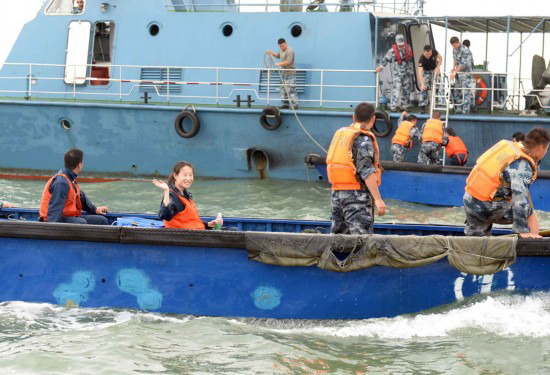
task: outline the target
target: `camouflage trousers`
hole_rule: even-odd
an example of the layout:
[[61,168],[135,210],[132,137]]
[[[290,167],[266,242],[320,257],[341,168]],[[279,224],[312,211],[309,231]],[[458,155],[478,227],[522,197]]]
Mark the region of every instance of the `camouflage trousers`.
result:
[[374,220],[373,211],[373,199],[369,192],[365,190],[336,190],[332,192],[332,218],[331,233],[340,234],[369,234],[373,233],[373,224]]
[[[429,91],[433,89],[434,71],[428,71],[424,70],[423,75],[424,85],[426,86],[426,90],[420,91],[419,100],[419,106],[424,106],[428,105],[428,95],[431,95]],[[436,102],[439,106],[443,104],[443,93],[441,89],[441,85],[437,85],[436,90]]]
[[393,75],[392,89],[390,101],[390,109],[398,108],[398,100],[400,97],[400,108],[404,109],[409,106],[410,96],[412,88],[412,75]]
[[280,95],[281,101],[283,105],[292,106],[298,106],[298,98],[296,88],[296,74],[282,74],[282,81],[280,87]]
[[439,152],[441,147],[438,143],[432,142],[426,142],[422,143],[418,157],[418,164],[434,165],[439,164]]
[[399,144],[392,144],[391,149],[392,154],[393,158],[393,162],[403,162],[405,157],[406,151],[407,151],[405,147]]
[[472,91],[472,75],[468,74],[464,74],[458,73],[456,77],[454,94],[454,101],[457,114],[458,113],[469,113],[473,98]]
[[[493,224],[512,224],[514,221],[514,213],[512,207],[512,203],[506,200],[493,202],[486,202],[480,201],[473,197],[469,193],[465,193],[463,198],[464,202],[464,209],[466,216],[465,227],[464,232],[466,236],[490,236]],[[533,210],[529,208],[529,216],[532,214]],[[521,226],[528,226],[526,222]]]

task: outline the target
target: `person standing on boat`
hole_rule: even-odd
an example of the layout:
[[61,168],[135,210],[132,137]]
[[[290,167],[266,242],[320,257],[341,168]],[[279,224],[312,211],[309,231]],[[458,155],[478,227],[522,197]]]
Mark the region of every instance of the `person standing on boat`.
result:
[[411,92],[413,87],[412,83],[414,71],[413,64],[413,52],[409,45],[405,41],[403,34],[397,34],[395,38],[395,44],[388,51],[382,60],[381,65],[376,68],[376,72],[380,72],[388,63],[393,64],[392,75],[392,92],[390,100],[390,110],[394,112],[397,111],[397,105],[399,97],[401,98],[400,106],[403,110],[407,110],[409,106]]
[[[74,148],[67,151],[64,155],[64,168],[57,173],[56,175],[49,179],[43,191],[40,206],[40,221],[45,222],[60,222],[76,224],[83,224],[108,225],[107,219],[103,214],[107,213],[109,207],[105,206],[95,207],[89,199],[88,199],[75,180],[83,168],[83,152],[78,149]],[[83,211],[89,213],[83,215]]]
[[[441,55],[429,45],[425,45],[423,51],[423,53],[419,60],[418,67],[418,76],[420,83],[420,88],[421,90],[419,100],[420,112],[424,113],[428,112],[428,96],[429,90],[434,88],[434,81],[440,74],[440,66],[443,59]],[[441,105],[442,102],[442,95],[439,84],[436,88],[436,102]]]
[[371,104],[362,103],[356,106],[353,118],[353,124],[338,130],[333,137],[327,156],[327,171],[329,181],[332,185],[332,193],[331,204],[332,218],[331,233],[354,234],[366,234],[373,233],[374,211],[374,205],[376,205],[379,217],[385,215],[386,207],[377,188],[381,182],[381,172],[379,162],[379,152],[376,137],[370,130],[374,124],[375,118],[374,114],[375,110]]
[[408,112],[404,111],[398,121],[398,128],[392,140],[391,150],[393,158],[393,162],[403,162],[407,151],[413,146],[413,138],[417,138],[420,142],[421,136],[420,129],[416,126],[417,122],[417,116],[410,114],[404,121],[406,113]]
[[445,148],[445,151],[450,161],[450,165],[455,166],[464,166],[467,162],[469,153],[466,146],[459,136],[457,136],[455,132],[451,127],[446,127],[446,133],[448,138],[448,142]]
[[283,38],[279,38],[278,43],[280,50],[278,54],[270,50],[267,52],[272,56],[280,59],[280,62],[275,65],[281,68],[281,78],[280,93],[282,105],[281,108],[291,108],[298,109],[298,98],[296,88],[295,54],[292,48],[288,46],[287,41]]
[[441,113],[438,111],[434,111],[431,118],[423,125],[421,130],[422,138],[422,143],[417,161],[419,164],[432,165],[440,164],[439,153],[441,146],[447,145],[448,139],[444,132],[444,123],[441,119]]
[[468,48],[460,43],[459,37],[452,37],[450,41],[453,48],[454,65],[450,77],[451,81],[455,79],[455,112],[469,114],[472,102],[472,77],[471,73],[473,69],[473,56]]
[[[164,193],[159,212],[159,218],[164,221],[165,228],[176,228],[183,229],[202,230],[207,229],[199,216],[197,207],[194,202],[192,195],[188,190],[194,180],[194,169],[191,163],[180,161],[175,164],[173,170],[168,179],[168,183],[157,179],[151,180],[153,184],[164,191]],[[223,219],[210,221],[207,226],[212,229],[216,224],[223,225]]]
[[550,141],[550,134],[545,128],[534,128],[527,134],[524,142],[514,142],[507,140],[502,140],[481,155],[467,179],[464,197],[464,209],[466,216],[466,223],[464,233],[468,236],[490,236],[493,223],[502,224],[512,224],[512,231],[523,238],[540,238],[539,232],[540,228],[538,216],[534,210],[529,190],[531,184],[537,179],[537,166],[547,152]]

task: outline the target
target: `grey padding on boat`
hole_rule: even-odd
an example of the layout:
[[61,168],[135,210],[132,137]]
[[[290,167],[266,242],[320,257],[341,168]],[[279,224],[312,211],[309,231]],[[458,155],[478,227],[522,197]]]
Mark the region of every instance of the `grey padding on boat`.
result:
[[62,223],[51,223],[33,222],[13,220],[0,220],[0,237],[30,238],[33,239],[58,240],[77,241],[102,242],[116,243],[120,242],[120,227],[105,226],[97,225],[82,225]]
[[[451,265],[462,272],[481,275],[495,273],[514,263],[516,259],[516,237],[468,237],[375,235],[365,236],[343,235],[328,235],[252,232],[247,232],[246,243],[249,259],[269,264],[285,266],[317,266],[322,269],[339,272],[349,272],[378,265],[399,268],[407,268],[423,266],[440,260],[446,257]],[[337,253],[348,253],[345,257],[338,257]]]
[[243,249],[245,246],[245,232],[233,231],[193,230],[154,228],[121,227],[121,243],[156,245],[168,245],[215,248],[236,248]]

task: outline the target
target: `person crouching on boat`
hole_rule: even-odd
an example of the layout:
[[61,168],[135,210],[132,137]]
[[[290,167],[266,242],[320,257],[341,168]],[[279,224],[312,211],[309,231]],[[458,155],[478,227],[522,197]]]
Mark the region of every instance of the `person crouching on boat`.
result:
[[356,106],[352,125],[339,129],[333,137],[327,156],[327,171],[329,181],[332,185],[332,218],[331,233],[358,234],[366,234],[373,233],[374,209],[373,203],[377,207],[378,215],[382,217],[387,209],[380,195],[378,187],[381,181],[381,172],[379,162],[379,151],[376,136],[369,130],[373,127],[375,119],[373,105],[366,103],[362,103]]
[[[40,221],[46,222],[60,222],[78,224],[83,224],[108,225],[107,217],[101,215],[107,213],[109,207],[105,206],[95,207],[81,190],[75,180],[83,167],[83,152],[78,149],[74,148],[67,151],[64,155],[64,168],[57,173],[56,175],[49,179],[43,191],[40,206]],[[82,215],[82,211],[88,212],[89,214]]]
[[448,142],[448,138],[444,133],[444,124],[441,120],[441,113],[438,111],[434,111],[431,118],[423,125],[421,130],[422,138],[422,143],[417,161],[419,164],[432,165],[440,164],[439,153],[442,145],[446,146]]
[[464,208],[466,216],[465,234],[469,236],[490,236],[493,223],[504,224],[512,224],[512,231],[523,238],[539,238],[539,220],[532,204],[529,190],[530,186],[537,178],[537,165],[546,154],[550,140],[550,134],[545,128],[534,128],[526,136],[525,142],[514,142],[507,140],[502,140],[481,155],[467,179],[464,197]]
[[461,138],[457,136],[455,132],[451,127],[446,127],[446,133],[448,138],[448,142],[445,148],[445,152],[450,160],[450,165],[455,166],[464,166],[467,162],[469,154],[467,148]]
[[393,158],[393,162],[403,162],[407,151],[413,146],[413,138],[421,139],[421,134],[419,129],[416,125],[417,121],[417,117],[411,114],[404,119],[407,112],[403,111],[398,121],[398,128],[392,140],[391,150]]
[[[204,224],[199,216],[198,211],[191,194],[188,190],[194,179],[194,169],[191,163],[180,161],[174,165],[173,171],[170,175],[167,184],[163,181],[154,179],[152,183],[156,186],[164,191],[164,193],[159,212],[159,218],[164,221],[165,228],[173,228],[203,230],[206,229]],[[208,228],[213,228],[217,224],[223,224],[223,219],[220,223],[214,220],[207,224]]]

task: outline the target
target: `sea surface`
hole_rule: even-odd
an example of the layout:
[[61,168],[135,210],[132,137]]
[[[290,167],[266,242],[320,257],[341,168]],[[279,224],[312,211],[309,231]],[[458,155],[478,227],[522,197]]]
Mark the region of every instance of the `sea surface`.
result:
[[[507,292],[500,292],[412,315],[354,321],[321,321],[238,319],[166,315],[127,310],[72,308],[15,301],[0,303],[0,374],[334,374],[550,374],[550,293],[538,293],[526,296]],[[215,216],[219,211],[225,217],[237,216],[328,220],[330,213],[330,191],[327,185],[319,183],[261,180],[196,180],[191,189],[202,215]],[[122,181],[79,185],[96,205],[108,205],[111,211],[155,213],[158,209],[162,193],[148,181]],[[388,212],[379,222],[462,224],[464,220],[462,209],[457,207],[443,208],[387,200]],[[37,207],[45,181],[0,180],[0,198],[22,207]],[[550,213],[539,212],[543,228],[550,228]]]

